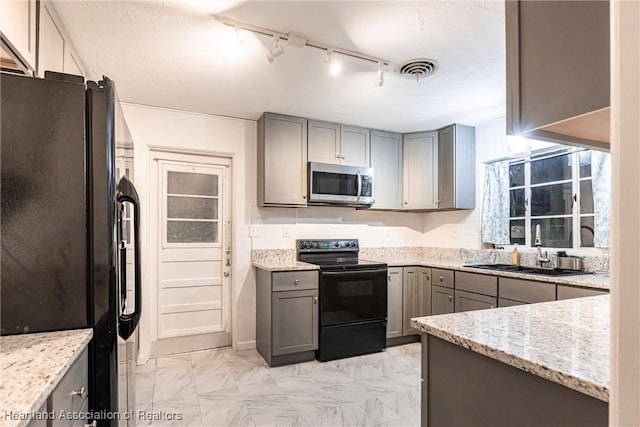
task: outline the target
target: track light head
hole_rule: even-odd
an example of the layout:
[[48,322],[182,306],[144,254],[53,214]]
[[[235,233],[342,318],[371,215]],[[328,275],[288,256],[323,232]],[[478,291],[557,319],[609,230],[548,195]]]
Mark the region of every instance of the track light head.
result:
[[382,62],[378,62],[378,67],[377,74],[375,82],[376,86],[382,86],[384,82],[384,73],[382,67]]
[[283,48],[279,43],[280,39],[274,36],[273,41],[273,48],[268,51],[266,55],[267,59],[270,63],[273,63],[277,57],[284,53],[284,49]]
[[332,56],[334,52],[333,49],[327,49],[328,50],[326,52],[327,56],[324,62],[328,64],[329,68],[329,74],[334,77],[340,74],[342,70],[342,66],[340,62],[338,61],[333,60]]

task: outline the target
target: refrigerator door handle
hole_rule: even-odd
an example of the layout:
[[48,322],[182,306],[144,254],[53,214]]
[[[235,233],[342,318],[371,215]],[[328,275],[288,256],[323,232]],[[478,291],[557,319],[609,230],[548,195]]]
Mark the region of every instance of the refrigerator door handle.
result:
[[[118,320],[120,337],[126,340],[131,336],[138,324],[141,313],[141,288],[140,245],[140,208],[139,197],[135,188],[129,179],[123,176],[117,186],[116,195],[116,199],[118,203],[123,203],[128,202],[132,204],[133,208],[134,231],[133,235],[134,241],[134,296],[135,300],[133,312],[129,314],[121,313]],[[126,282],[126,276],[120,279]],[[125,266],[122,270],[127,270]]]

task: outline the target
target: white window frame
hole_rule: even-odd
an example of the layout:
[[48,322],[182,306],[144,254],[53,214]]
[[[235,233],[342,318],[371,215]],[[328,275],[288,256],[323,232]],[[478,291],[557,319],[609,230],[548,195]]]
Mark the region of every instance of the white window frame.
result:
[[[533,238],[531,228],[533,219],[560,218],[572,218],[572,233],[573,237],[572,246],[567,248],[555,248],[545,245],[544,240],[542,243],[544,247],[561,250],[569,250],[592,251],[597,248],[591,247],[581,247],[581,218],[586,217],[594,217],[594,213],[581,214],[580,209],[580,185],[581,181],[591,180],[592,176],[580,178],[580,153],[588,149],[576,148],[571,149],[555,147],[551,149],[540,150],[532,153],[525,158],[517,159],[509,162],[509,166],[520,163],[524,164],[524,186],[519,186],[509,187],[509,191],[516,189],[525,189],[525,216],[509,217],[509,224],[513,220],[525,220],[525,247],[529,248],[533,247]],[[530,204],[531,202],[531,188],[539,187],[557,184],[569,183],[569,181],[572,185],[573,204],[571,214],[557,215],[532,216]],[[572,159],[572,175],[570,179],[555,181],[551,181],[540,184],[531,185],[531,165],[532,157],[547,154],[547,156],[535,159],[533,161],[570,154]]]

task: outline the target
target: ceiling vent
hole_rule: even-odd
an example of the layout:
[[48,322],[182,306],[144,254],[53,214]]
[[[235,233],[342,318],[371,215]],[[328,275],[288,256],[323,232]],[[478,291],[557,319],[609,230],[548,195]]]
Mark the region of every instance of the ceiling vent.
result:
[[397,65],[396,72],[400,73],[402,76],[419,81],[419,79],[430,76],[437,71],[437,61],[432,59],[418,58],[405,61]]

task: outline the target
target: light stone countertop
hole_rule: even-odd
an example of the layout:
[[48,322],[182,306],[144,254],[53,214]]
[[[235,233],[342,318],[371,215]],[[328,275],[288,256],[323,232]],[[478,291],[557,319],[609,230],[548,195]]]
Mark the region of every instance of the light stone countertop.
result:
[[609,401],[610,323],[609,296],[605,295],[534,304],[416,318],[411,319],[411,325],[422,332],[439,338],[543,378],[560,384],[603,401]]
[[28,414],[32,411],[38,411],[47,398],[90,341],[93,335],[92,329],[73,330],[5,336],[0,337],[0,412],[0,427],[11,427],[26,426],[31,419],[11,419],[10,414]]
[[251,264],[257,268],[267,271],[293,271],[297,270],[301,271],[308,270],[319,270],[319,266],[298,261],[279,261],[275,260],[270,262],[264,261],[261,262],[255,261]]

